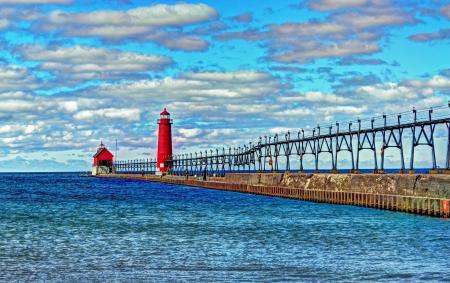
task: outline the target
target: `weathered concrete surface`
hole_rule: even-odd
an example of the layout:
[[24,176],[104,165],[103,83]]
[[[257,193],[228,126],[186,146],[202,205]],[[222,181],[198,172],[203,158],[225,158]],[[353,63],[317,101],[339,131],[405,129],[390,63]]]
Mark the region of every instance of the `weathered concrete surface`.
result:
[[318,202],[324,202],[336,204],[354,205],[428,215],[442,217],[450,217],[450,175],[420,175],[378,174],[311,174],[289,173],[284,174],[276,173],[271,174],[263,173],[253,173],[251,174],[228,174],[224,177],[212,177],[205,181],[200,178],[180,176],[163,176],[133,174],[123,175],[118,174],[101,176],[101,177],[126,178],[148,181],[191,186],[272,196]]
[[450,175],[422,175],[418,174],[414,175],[392,174],[315,174],[293,173],[241,173],[239,174],[227,174],[225,178],[225,182],[252,185],[284,186],[292,188],[313,189],[332,191],[341,191],[360,192],[376,194],[386,194],[416,196],[443,198],[450,198]]

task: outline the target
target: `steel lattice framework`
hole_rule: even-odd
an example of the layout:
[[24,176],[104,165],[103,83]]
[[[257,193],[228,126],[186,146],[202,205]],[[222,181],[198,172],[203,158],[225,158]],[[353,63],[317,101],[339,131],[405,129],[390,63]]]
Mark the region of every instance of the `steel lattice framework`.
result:
[[[310,135],[306,135],[303,128],[295,134],[288,132],[286,134],[260,137],[258,141],[233,148],[214,149],[171,156],[168,161],[169,173],[179,175],[211,175],[222,176],[227,172],[242,172],[255,171],[266,172],[279,171],[282,166],[284,171],[297,170],[304,173],[304,156],[311,155],[314,161],[314,172],[320,172],[319,164],[324,155],[328,155],[331,164],[331,172],[339,173],[339,159],[344,152],[350,155],[351,168],[349,172],[360,173],[361,151],[368,150],[372,156],[373,166],[371,170],[375,173],[383,173],[385,169],[385,151],[389,149],[397,149],[399,156],[398,168],[401,173],[414,172],[416,151],[419,146],[425,146],[431,149],[430,159],[432,171],[439,169],[436,160],[436,126],[444,127],[445,131],[441,136],[446,134],[446,165],[441,169],[450,170],[450,101],[448,105],[419,110],[414,110],[394,115],[383,115],[379,117],[363,120],[359,119],[345,124],[336,123],[327,127],[318,126],[310,130]],[[115,171],[121,173],[151,173],[156,171],[156,160],[142,160],[120,161],[115,163]],[[405,164],[405,138],[409,147],[409,168]],[[298,164],[297,168],[293,168],[293,158],[297,159]]]

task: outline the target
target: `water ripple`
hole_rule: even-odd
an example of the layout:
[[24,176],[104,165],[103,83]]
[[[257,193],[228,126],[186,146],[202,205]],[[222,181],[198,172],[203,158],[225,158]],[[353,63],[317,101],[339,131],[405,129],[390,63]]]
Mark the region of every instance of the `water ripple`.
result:
[[79,178],[76,174],[0,174],[0,281],[143,281],[253,282],[342,281],[349,282],[372,281],[450,281],[450,221],[407,214],[348,206],[320,204],[258,196],[128,180]]

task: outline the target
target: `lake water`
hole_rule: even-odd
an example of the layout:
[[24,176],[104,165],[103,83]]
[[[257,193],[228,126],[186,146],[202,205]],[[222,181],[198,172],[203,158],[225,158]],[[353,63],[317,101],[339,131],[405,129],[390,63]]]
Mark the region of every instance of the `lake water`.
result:
[[334,281],[356,282],[367,281],[450,281],[450,224],[449,220],[357,207],[322,204],[252,195],[129,180],[81,178],[76,174],[0,174],[0,281],[154,281],[164,282],[195,281],[201,282]]

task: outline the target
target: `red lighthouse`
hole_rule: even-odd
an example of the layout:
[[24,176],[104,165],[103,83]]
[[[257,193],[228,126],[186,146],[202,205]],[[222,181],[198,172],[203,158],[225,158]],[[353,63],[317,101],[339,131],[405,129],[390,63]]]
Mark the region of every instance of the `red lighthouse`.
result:
[[172,155],[172,148],[171,127],[172,121],[170,118],[170,114],[165,108],[160,114],[160,118],[158,121],[159,126],[158,135],[158,141],[157,164],[157,171],[161,172],[165,172],[169,169],[170,165],[166,160],[171,159]]

